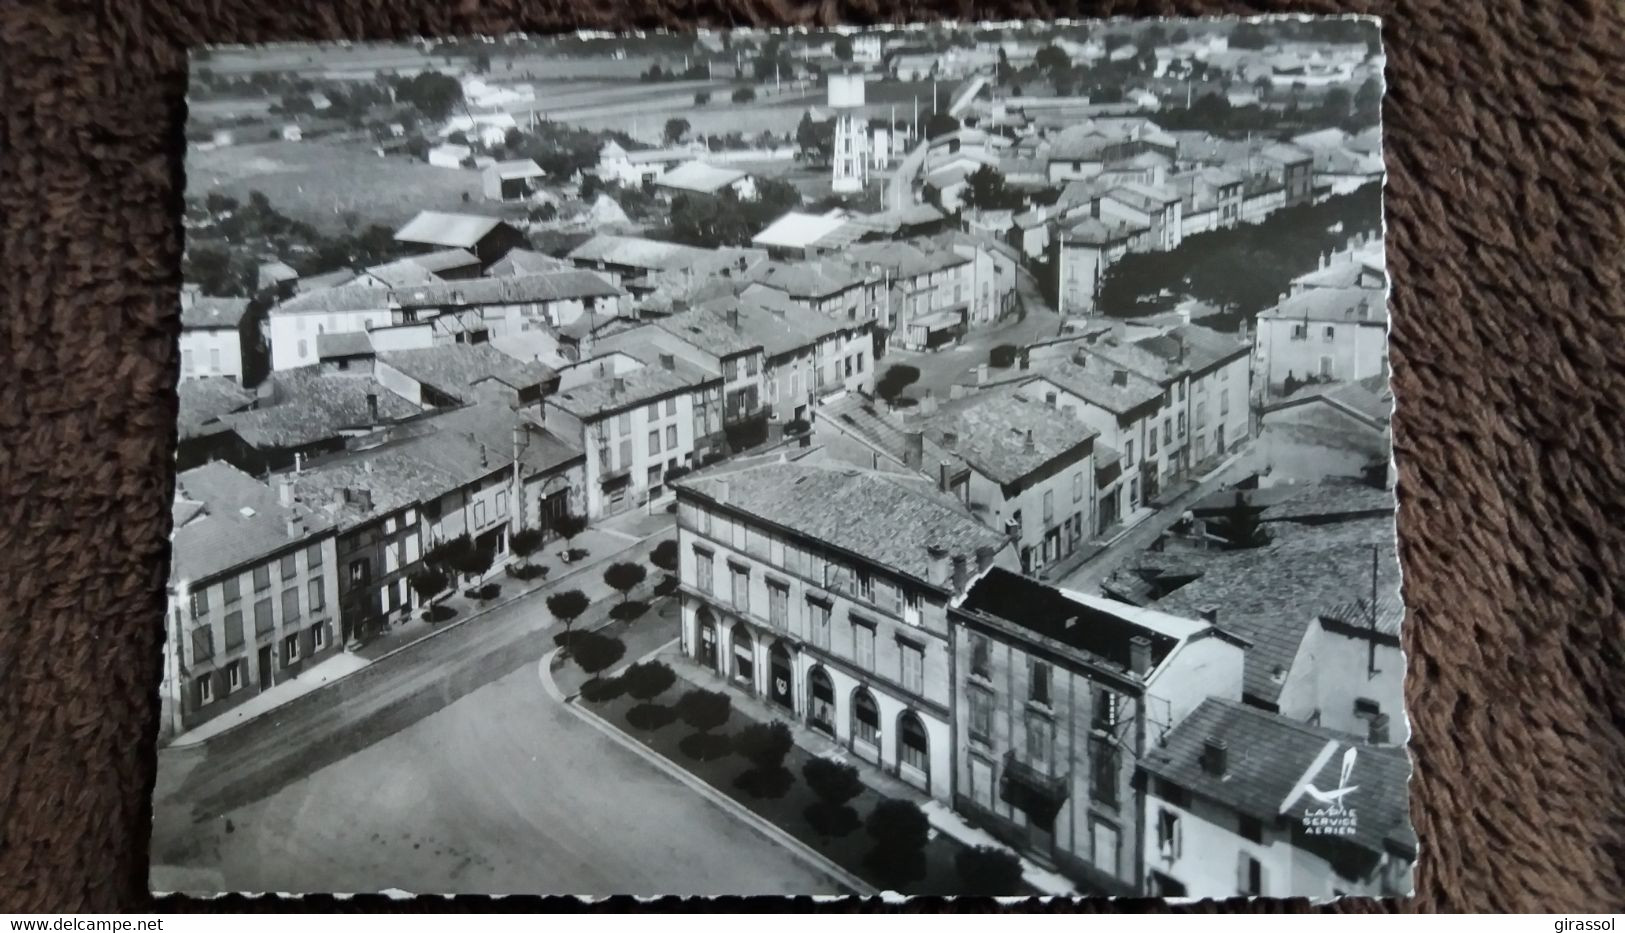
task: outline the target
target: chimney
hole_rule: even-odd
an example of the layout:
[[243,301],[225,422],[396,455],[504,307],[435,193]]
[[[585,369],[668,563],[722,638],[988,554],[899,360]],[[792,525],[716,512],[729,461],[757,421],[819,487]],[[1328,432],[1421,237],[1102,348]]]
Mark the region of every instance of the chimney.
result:
[[1389,718],[1388,714],[1378,714],[1369,720],[1368,742],[1374,745],[1387,745],[1390,741]]
[[194,306],[198,291],[198,287],[191,285],[183,285],[180,295],[180,305],[183,310],[189,309]]
[[947,548],[937,544],[931,544],[927,546],[928,562],[928,575],[931,582],[938,582],[947,583],[950,578]]
[[1024,347],[1019,351],[1019,369],[1025,371],[1031,369],[1030,360],[1030,348]]
[[950,465],[947,460],[939,461],[939,490],[944,493],[949,493],[951,489],[950,474]]
[[286,477],[282,477],[278,482],[278,497],[279,505],[285,508],[291,508],[294,502],[294,490],[292,481]]
[[1126,386],[1127,382],[1127,371],[1122,369],[1115,369],[1112,374],[1112,384],[1116,386]]
[[995,549],[988,545],[979,545],[976,550],[976,560],[978,573],[984,573],[992,568],[995,555]]
[[1088,354],[1082,347],[1073,349],[1072,358],[1072,363],[1078,367],[1087,368]]
[[[302,523],[298,517],[289,517],[286,522],[286,531],[289,538],[296,540],[304,536],[304,529]],[[1372,727],[1375,728],[1375,723]]]
[[303,454],[299,452],[295,452],[294,457],[294,473],[297,475],[302,472],[303,458]]
[[727,315],[727,319],[730,327],[736,332],[740,331],[739,314],[737,307],[733,307],[728,310]]
[[1129,672],[1137,676],[1143,677],[1150,671],[1152,647],[1150,639],[1143,635],[1137,635],[1130,638],[1129,649]]
[[1203,620],[1211,624],[1216,624],[1218,619],[1218,611],[1217,607],[1208,606],[1201,609],[1199,614]]
[[368,393],[366,398],[369,420],[375,422],[379,419],[378,405],[378,399],[377,395],[373,393]]
[[941,440],[942,446],[951,450],[956,448],[957,444],[957,432],[943,432]]
[[673,371],[675,368],[675,359],[673,354],[665,353],[659,354],[659,360],[661,368],[667,371]]
[[923,432],[916,430],[909,430],[904,437],[904,451],[903,455],[904,465],[911,470],[920,470],[923,463]]
[[488,454],[486,446],[482,442],[479,446],[480,467],[488,467]]
[[959,593],[964,592],[968,584],[969,577],[968,570],[968,561],[965,554],[953,554],[952,559],[952,576],[951,581],[954,592]]
[[1218,778],[1223,778],[1227,776],[1228,764],[1228,745],[1226,741],[1213,737],[1207,737],[1204,741],[1200,759],[1200,764],[1203,771],[1210,776]]
[[988,372],[989,368],[987,363],[982,363],[977,365],[976,374],[976,381],[978,385],[982,385],[986,383],[988,379]]
[[1030,453],[1035,451],[1036,447],[1033,432],[1030,428],[1025,432],[1024,443],[1024,451]]
[[1111,325],[1111,339],[1113,343],[1120,344],[1124,343],[1126,339],[1126,323],[1121,319],[1115,319]]
[[373,501],[372,494],[370,489],[359,489],[357,492],[357,498],[363,511],[371,512],[373,508]]

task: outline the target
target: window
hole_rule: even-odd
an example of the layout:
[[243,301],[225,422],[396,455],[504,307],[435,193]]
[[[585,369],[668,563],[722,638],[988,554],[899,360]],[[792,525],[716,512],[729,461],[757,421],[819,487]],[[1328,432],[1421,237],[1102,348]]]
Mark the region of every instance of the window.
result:
[[789,622],[788,617],[788,603],[789,591],[788,587],[773,581],[768,581],[769,603],[769,621],[772,626],[781,630],[787,630]]
[[1054,495],[1053,490],[1046,490],[1043,495],[1043,512],[1045,525],[1049,525],[1053,522],[1054,514]]
[[1178,385],[1178,398],[1180,401],[1184,401],[1186,397],[1186,385],[1182,380]]
[[[193,351],[185,348],[182,352],[182,368],[183,372],[188,373],[194,371]],[[301,341],[300,348],[300,354],[303,355],[303,341]]]
[[675,397],[671,397],[666,399],[664,404],[666,416],[674,416],[677,412],[677,401]]
[[754,355],[746,358],[746,376],[756,376],[758,372],[758,360]]
[[662,477],[662,465],[658,463],[648,468],[646,476],[646,485],[652,489],[660,485]]
[[616,419],[616,433],[618,437],[624,437],[630,432],[631,424],[631,419],[630,412],[621,412]]
[[646,420],[652,422],[656,420],[660,417],[659,401],[651,401],[647,407],[646,412]]
[[226,669],[227,679],[227,692],[229,693],[238,689],[242,686],[242,661],[235,661],[228,665]]
[[992,727],[992,699],[990,694],[982,689],[972,688],[967,694],[969,705],[968,730],[969,736],[972,741],[990,745]]
[[478,527],[485,525],[487,521],[486,508],[486,504],[482,499],[474,503],[473,513],[475,526]]
[[675,450],[678,444],[678,430],[676,425],[667,425],[665,434],[666,448],[668,451]]
[[1148,456],[1157,454],[1158,448],[1158,429],[1154,426],[1149,429],[1148,442]]
[[1032,661],[1030,671],[1030,684],[1029,701],[1048,706],[1051,702],[1051,668],[1046,662]]
[[1134,464],[1134,441],[1130,439],[1125,442],[1124,454],[1125,460],[1130,464]]
[[632,459],[632,443],[630,439],[626,439],[621,441],[618,447],[618,468],[623,469],[629,469]]
[[269,568],[265,566],[255,567],[253,574],[253,579],[254,589],[256,593],[269,589],[270,583],[270,577]]
[[[324,556],[320,544],[312,544],[305,549],[307,570],[313,571],[323,565]],[[409,517],[408,522],[412,520]]]
[[1052,758],[1052,744],[1053,724],[1044,716],[1029,712],[1026,718],[1026,750],[1028,762],[1036,768],[1047,772]]
[[326,645],[326,626],[323,624],[318,624],[311,629],[312,633],[312,638],[313,650],[318,651],[322,650]]
[[1377,717],[1381,713],[1380,705],[1377,701],[1367,698],[1355,698],[1353,706],[1353,711],[1356,718],[1369,719]]
[[290,553],[282,557],[280,561],[279,572],[280,579],[285,582],[294,579],[297,575],[296,558],[295,554]]
[[255,635],[264,635],[273,632],[275,627],[271,600],[267,598],[256,602],[254,609]]
[[209,607],[207,587],[201,586],[190,593],[190,602],[191,618],[196,619],[208,615]]
[[1115,807],[1119,801],[1119,751],[1114,741],[1096,736],[1091,739],[1091,792],[1095,800],[1102,804]]
[[1120,856],[1119,833],[1117,826],[1095,818],[1091,823],[1092,861],[1096,867],[1114,876],[1118,873]]
[[852,730],[854,740],[873,745],[879,745],[879,712],[872,695],[865,688],[859,688],[853,698],[853,709]]
[[227,614],[224,619],[225,647],[230,650],[241,646],[244,642],[243,621],[242,612],[234,611]]
[[854,644],[853,651],[853,659],[864,670],[874,670],[875,660],[875,629],[873,624],[861,619],[851,618]]
[[749,686],[754,686],[754,644],[749,631],[742,623],[736,623],[732,630],[733,670],[734,679]]
[[1264,879],[1264,870],[1261,862],[1246,852],[1238,852],[1237,879],[1238,893],[1250,896],[1259,896],[1263,895]]
[[661,436],[659,430],[654,430],[649,432],[648,439],[648,451],[651,456],[658,455],[661,451],[660,438]]
[[1159,811],[1157,819],[1157,842],[1159,855],[1166,860],[1177,860],[1182,853],[1182,836],[1179,815],[1173,811],[1165,809]]
[[725,361],[724,365],[725,373],[725,379],[730,382],[738,379],[739,375],[739,360],[736,358]]
[[1253,816],[1243,815],[1239,818],[1238,832],[1243,838],[1255,843],[1263,843],[1263,825],[1261,820]]
[[917,714],[911,711],[904,714],[899,722],[900,754],[901,763],[918,771],[924,772],[929,770],[928,738],[924,727]]
[[1093,710],[1092,725],[1093,729],[1110,732],[1118,725],[1119,717],[1119,695],[1109,690],[1099,688],[1095,693],[1095,701]]
[[814,646],[825,650],[829,649],[831,644],[830,633],[830,605],[809,599],[808,603],[809,617],[809,639]]
[[350,578],[352,586],[365,585],[370,577],[370,568],[369,561],[364,558],[350,562]]
[[905,690],[918,695],[923,695],[923,647],[907,643],[900,643],[901,667],[901,682]]
[[206,624],[193,629],[192,633],[193,651],[193,662],[197,663],[211,658],[213,654],[213,645],[212,628]]
[[[297,356],[302,359],[308,357],[308,345],[306,339],[299,339],[297,343]],[[189,364],[187,368],[191,368]]]
[[711,594],[714,586],[714,572],[713,559],[710,553],[696,549],[695,554],[696,569],[695,574],[695,585],[699,591],[705,594]]
[[230,604],[238,601],[240,597],[240,580],[235,574],[222,581],[222,587],[223,599],[226,604]]
[[1181,413],[1177,416],[1178,432],[1179,437],[1185,437],[1187,428],[1186,417],[1184,413]]
[[1221,416],[1228,414],[1229,409],[1228,398],[1228,389],[1224,389],[1220,391],[1219,400],[1220,412]]
[[1335,338],[1335,327],[1329,325],[1324,327],[1323,334],[1323,342],[1333,342]]
[[301,606],[297,587],[291,587],[284,590],[281,595],[282,611],[282,618],[285,624],[299,618],[301,614]]
[[200,706],[212,702],[214,698],[213,693],[212,674],[205,674],[197,679],[198,701]]
[[1072,485],[1073,499],[1075,503],[1082,501],[1084,487],[1083,482],[1083,475],[1081,471],[1075,471],[1072,478]]
[[320,576],[309,581],[307,585],[307,605],[313,614],[325,610],[324,581]]
[[991,680],[990,661],[990,641],[986,636],[974,633],[969,636],[971,653],[970,670],[971,675],[986,680]]
[[300,656],[300,650],[298,632],[288,634],[283,638],[282,644],[284,667],[298,660]]
[[748,569],[735,565],[730,565],[731,585],[731,603],[733,607],[743,612],[748,612],[750,607],[749,590],[749,574]]
[[1292,340],[1307,340],[1307,325],[1302,323],[1292,325],[1291,336]]

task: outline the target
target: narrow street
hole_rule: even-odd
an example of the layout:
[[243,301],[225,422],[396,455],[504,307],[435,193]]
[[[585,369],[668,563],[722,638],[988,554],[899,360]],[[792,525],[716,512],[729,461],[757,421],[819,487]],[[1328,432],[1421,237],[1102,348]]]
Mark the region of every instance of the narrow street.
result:
[[1058,586],[1091,594],[1098,594],[1103,581],[1134,556],[1144,551],[1180,519],[1190,506],[1213,492],[1245,477],[1248,471],[1246,457],[1238,453],[1210,475],[1177,496],[1104,549],[1085,560],[1076,568],[1054,581]]

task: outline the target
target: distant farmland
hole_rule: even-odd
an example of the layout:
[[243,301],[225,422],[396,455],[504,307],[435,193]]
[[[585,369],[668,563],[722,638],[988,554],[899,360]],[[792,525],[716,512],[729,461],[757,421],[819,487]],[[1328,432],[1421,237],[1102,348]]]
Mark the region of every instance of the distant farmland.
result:
[[478,172],[437,167],[399,157],[380,157],[362,146],[325,144],[318,142],[271,142],[201,151],[190,149],[187,158],[187,194],[197,198],[215,190],[245,202],[252,190],[262,191],[277,210],[329,233],[345,232],[347,215],[353,214],[359,228],[373,223],[397,227],[421,210],[476,210],[483,213],[504,213],[483,199]]

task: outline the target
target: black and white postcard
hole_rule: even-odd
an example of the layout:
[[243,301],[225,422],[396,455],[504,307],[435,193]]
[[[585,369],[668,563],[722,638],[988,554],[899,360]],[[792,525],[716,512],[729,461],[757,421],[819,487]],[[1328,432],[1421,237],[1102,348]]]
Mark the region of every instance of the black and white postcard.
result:
[[1065,895],[1184,898],[1408,895],[1418,846],[1409,817],[1382,201],[1383,52],[1375,19],[1295,17],[471,38],[197,49],[188,100],[177,471],[150,883],[158,892]]

